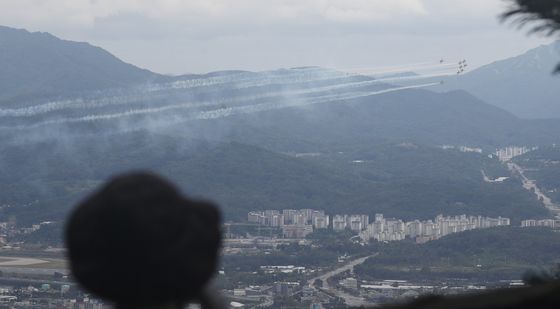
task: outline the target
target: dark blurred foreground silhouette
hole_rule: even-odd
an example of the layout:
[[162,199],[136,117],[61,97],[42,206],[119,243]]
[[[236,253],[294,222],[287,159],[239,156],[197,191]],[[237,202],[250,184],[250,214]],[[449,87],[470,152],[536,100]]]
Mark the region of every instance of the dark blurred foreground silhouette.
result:
[[79,205],[70,217],[66,229],[66,242],[72,275],[85,289],[99,297],[112,302],[119,308],[181,308],[191,301],[199,302],[203,308],[223,307],[217,300],[219,294],[207,291],[207,285],[216,270],[221,239],[220,226],[220,214],[217,207],[211,203],[191,200],[182,196],[172,184],[158,176],[148,173],[135,173],[116,177]]

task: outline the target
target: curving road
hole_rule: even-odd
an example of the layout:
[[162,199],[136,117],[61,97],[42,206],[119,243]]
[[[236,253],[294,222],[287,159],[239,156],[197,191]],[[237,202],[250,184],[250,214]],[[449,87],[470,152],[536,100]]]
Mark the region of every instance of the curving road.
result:
[[365,299],[361,297],[354,296],[347,293],[334,287],[329,285],[328,279],[335,276],[347,271],[353,270],[355,266],[359,265],[364,263],[368,258],[377,256],[378,253],[372,255],[353,260],[348,263],[344,265],[319,276],[313,278],[308,281],[309,286],[317,290],[318,290],[313,284],[316,280],[320,280],[323,284],[323,288],[319,289],[329,294],[344,299],[346,305],[353,307],[358,307],[364,305],[369,305]]

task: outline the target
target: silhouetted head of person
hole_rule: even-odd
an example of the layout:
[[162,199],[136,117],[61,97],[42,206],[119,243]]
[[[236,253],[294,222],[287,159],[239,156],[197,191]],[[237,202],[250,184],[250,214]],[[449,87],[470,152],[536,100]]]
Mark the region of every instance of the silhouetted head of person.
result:
[[219,248],[221,240],[220,227],[220,215],[216,206],[207,202],[197,201],[186,198],[169,182],[155,175],[148,173],[133,173],[114,178],[79,205],[70,217],[66,229],[66,241],[72,274],[85,289],[102,298],[111,301],[121,308],[178,305],[187,303],[197,298],[216,270]]

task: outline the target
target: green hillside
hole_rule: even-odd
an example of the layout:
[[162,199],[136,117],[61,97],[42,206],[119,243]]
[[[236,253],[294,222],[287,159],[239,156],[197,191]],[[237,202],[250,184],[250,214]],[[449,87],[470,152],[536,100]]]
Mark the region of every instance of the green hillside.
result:
[[297,157],[238,143],[213,143],[188,140],[167,136],[138,133],[101,138],[90,137],[61,144],[42,143],[3,147],[0,152],[0,162],[5,172],[0,175],[3,192],[3,203],[14,206],[2,209],[5,215],[16,214],[23,220],[35,221],[40,219],[61,220],[73,204],[115,173],[140,169],[153,170],[171,178],[188,194],[215,200],[221,205],[227,219],[244,219],[248,211],[255,209],[313,208],[324,209],[330,213],[381,213],[402,218],[431,218],[438,214],[466,214],[510,217],[515,220],[543,216],[546,212],[529,192],[522,189],[516,180],[498,184],[484,183],[480,172],[481,167],[499,174],[508,172],[499,163],[480,155],[448,151],[428,146],[417,146],[409,148],[393,143],[372,144],[366,151],[358,149],[352,152],[328,152],[315,157]]
[[549,197],[556,203],[560,203],[560,148],[556,146],[546,146],[534,151],[530,152],[514,159],[516,163],[526,170],[524,173],[529,178],[536,181],[538,187]]
[[535,228],[504,227],[490,229],[476,230],[450,235],[439,240],[420,245],[407,242],[395,242],[382,246],[380,255],[370,259],[354,271],[364,278],[412,278],[416,277],[431,278],[465,278],[485,280],[520,279],[529,270],[549,269],[560,262],[560,234],[549,229]]

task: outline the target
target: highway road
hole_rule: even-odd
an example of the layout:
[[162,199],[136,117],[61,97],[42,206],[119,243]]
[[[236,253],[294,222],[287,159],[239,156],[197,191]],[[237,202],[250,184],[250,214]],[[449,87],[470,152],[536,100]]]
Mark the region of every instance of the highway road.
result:
[[557,216],[560,216],[560,205],[553,203],[551,199],[543,193],[537,185],[535,181],[528,179],[524,173],[524,170],[518,165],[511,162],[507,164],[509,169],[511,171],[520,175],[524,188],[533,192],[537,197],[537,198],[543,202],[544,206]]
[[334,295],[343,299],[344,299],[346,305],[353,307],[358,307],[364,305],[373,305],[368,303],[364,298],[351,295],[345,292],[334,287],[329,285],[328,280],[330,278],[345,272],[348,271],[353,270],[355,266],[359,265],[364,263],[368,258],[377,256],[379,254],[378,253],[365,257],[359,258],[351,261],[337,268],[319,276],[313,278],[308,281],[309,286],[317,290],[318,290],[313,284],[316,280],[322,281],[323,287],[319,290],[327,293],[327,294]]

